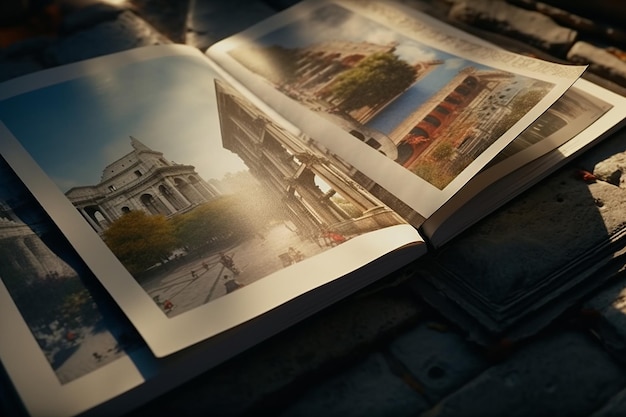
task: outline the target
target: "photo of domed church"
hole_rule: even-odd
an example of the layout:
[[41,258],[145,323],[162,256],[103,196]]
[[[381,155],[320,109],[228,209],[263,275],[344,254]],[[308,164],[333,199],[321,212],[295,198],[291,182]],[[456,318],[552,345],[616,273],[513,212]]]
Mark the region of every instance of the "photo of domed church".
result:
[[[122,67],[112,74],[118,84],[97,89],[84,88],[83,84],[98,85],[97,81],[80,79],[59,86],[59,92],[43,89],[0,110],[8,114],[19,105],[27,105],[47,120],[47,124],[36,125],[11,117],[10,127],[36,162],[100,238],[129,274],[123,279],[133,279],[169,319],[206,304],[317,255],[379,229],[406,223],[369,190],[371,185],[363,186],[363,175],[309,138],[298,135],[271,119],[267,114],[216,76],[207,76],[207,67],[178,56],[161,58],[158,65],[149,60]],[[144,90],[135,81],[141,78],[163,88]],[[95,100],[106,105],[106,112],[84,105]],[[65,100],[56,99],[61,92]]]
[[174,163],[165,158],[163,153],[153,150],[136,138],[131,136],[130,141],[131,152],[106,166],[102,172],[101,181],[96,185],[73,187],[65,193],[68,198],[97,232],[102,233],[113,222],[124,214],[134,210],[140,210],[150,215],[162,214],[167,217],[185,212],[218,196],[218,191],[199,176],[194,166]]

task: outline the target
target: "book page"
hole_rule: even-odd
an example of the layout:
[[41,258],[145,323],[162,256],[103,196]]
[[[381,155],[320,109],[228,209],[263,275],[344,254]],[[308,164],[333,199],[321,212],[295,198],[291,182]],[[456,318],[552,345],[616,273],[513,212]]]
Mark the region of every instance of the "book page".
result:
[[551,108],[517,138],[457,194],[423,224],[422,230],[436,248],[479,220],[487,213],[494,210],[521,192],[527,189],[558,168],[566,161],[604,138],[624,122],[626,111],[626,98],[580,78]]
[[[398,252],[397,263],[383,266],[379,274],[372,274],[350,281],[354,291],[424,253],[425,248],[416,230],[350,177],[350,169],[331,153],[273,121],[248,98],[236,91],[213,69],[204,55],[193,48],[170,45],[142,48],[39,73],[3,85],[0,101],[0,152],[132,322],[156,356],[161,357],[231,329],[376,261],[386,254]],[[301,308],[312,312],[329,302],[321,299]]]
[[529,161],[550,150],[557,148],[593,124],[617,104],[616,100],[618,96],[603,89],[599,91],[590,90],[594,85],[583,79],[578,79],[570,89],[545,112],[506,147],[482,170],[481,174],[492,175],[499,177],[516,169],[525,161]]
[[392,193],[424,217],[430,216],[563,94],[581,74],[585,67],[553,64],[508,52],[464,36],[461,32],[416,11],[386,2],[329,1],[304,2],[210,48],[206,53],[227,71],[286,118]]

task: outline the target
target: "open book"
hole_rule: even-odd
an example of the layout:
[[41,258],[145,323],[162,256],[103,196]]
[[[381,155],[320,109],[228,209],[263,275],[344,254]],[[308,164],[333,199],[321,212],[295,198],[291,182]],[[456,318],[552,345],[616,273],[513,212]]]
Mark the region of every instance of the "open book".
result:
[[623,120],[626,99],[582,79],[583,67],[555,64],[509,53],[411,10],[389,3],[357,1],[310,1],[298,5],[210,48],[205,54],[187,46],[170,45],[142,48],[53,69],[5,82],[0,87],[0,324],[11,336],[0,341],[0,359],[28,414],[68,415],[128,409],[217,364],[437,248],[605,136]]

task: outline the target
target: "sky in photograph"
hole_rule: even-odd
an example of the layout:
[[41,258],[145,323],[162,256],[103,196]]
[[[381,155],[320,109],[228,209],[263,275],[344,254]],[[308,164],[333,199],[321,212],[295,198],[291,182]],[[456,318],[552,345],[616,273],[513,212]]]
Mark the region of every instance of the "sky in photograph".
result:
[[222,147],[213,80],[216,76],[206,65],[202,65],[200,57],[166,57],[134,63],[94,77],[85,77],[65,82],[28,93],[0,102],[0,118],[49,176],[65,191],[75,186],[99,184],[104,167],[132,151],[129,136],[133,136],[152,149],[163,153],[165,158],[175,163],[193,165],[204,179],[220,179],[228,172],[235,172],[247,169],[239,157]]
[[278,45],[288,48],[306,47],[313,44],[338,40],[360,42],[368,42],[380,45],[387,45],[393,43],[397,45],[395,52],[398,56],[410,64],[441,59],[444,63],[418,82],[385,111],[369,122],[368,126],[375,128],[383,132],[388,133],[410,114],[413,110],[439,90],[464,68],[470,66],[479,69],[491,69],[491,68],[415,41],[378,23],[358,15],[337,5],[327,5],[316,9],[299,20],[261,37],[256,41],[267,46]]

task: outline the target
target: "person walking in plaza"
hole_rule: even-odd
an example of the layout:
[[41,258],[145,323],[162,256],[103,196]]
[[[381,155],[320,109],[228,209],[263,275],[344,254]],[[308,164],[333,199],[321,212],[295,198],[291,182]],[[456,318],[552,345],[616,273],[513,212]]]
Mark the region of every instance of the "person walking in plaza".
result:
[[240,273],[239,269],[235,266],[232,256],[228,255],[223,252],[219,252],[219,262],[226,268],[230,270],[233,274],[237,275]]
[[225,279],[224,285],[226,289],[227,294],[232,292],[238,289],[243,287],[243,284],[240,283],[233,278],[232,278],[228,275],[224,275],[224,281]]

